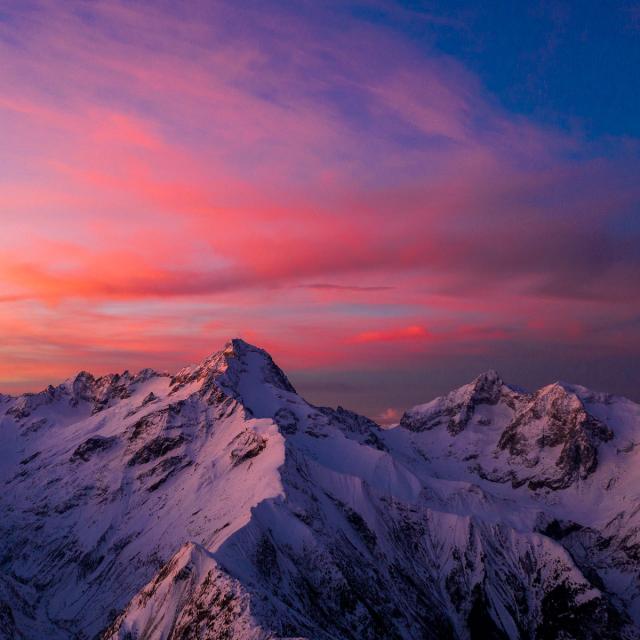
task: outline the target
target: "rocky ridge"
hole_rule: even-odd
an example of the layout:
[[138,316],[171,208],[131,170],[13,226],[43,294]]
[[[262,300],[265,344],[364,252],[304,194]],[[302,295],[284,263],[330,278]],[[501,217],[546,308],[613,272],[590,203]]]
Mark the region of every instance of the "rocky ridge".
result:
[[304,400],[266,352],[237,339],[207,359],[172,376],[148,370],[96,378],[86,373],[37,394],[7,397],[0,404],[0,514],[0,638],[198,639],[337,638],[640,638],[640,523],[637,476],[640,407],[631,401],[560,383],[530,393],[504,383],[493,370],[445,396],[407,411],[397,427],[384,430],[370,420],[342,408],[315,407]]

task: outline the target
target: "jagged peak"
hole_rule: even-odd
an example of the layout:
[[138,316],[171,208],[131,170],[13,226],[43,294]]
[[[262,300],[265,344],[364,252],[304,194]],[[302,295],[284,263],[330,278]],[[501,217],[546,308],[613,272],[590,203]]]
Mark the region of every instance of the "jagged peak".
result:
[[548,406],[560,404],[569,408],[577,409],[579,408],[584,409],[583,403],[580,397],[576,394],[574,389],[569,385],[563,382],[557,381],[541,388],[533,394],[532,401],[534,404]]
[[500,398],[505,384],[499,373],[495,369],[490,369],[477,376],[470,384],[465,387],[469,400],[477,404],[485,403],[492,404],[496,404]]
[[605,403],[610,403],[616,399],[627,400],[621,396],[616,396],[610,393],[592,389],[578,384],[569,382],[562,380],[557,380],[540,388],[532,395],[538,397],[576,397],[580,402],[589,401],[595,401]]
[[266,383],[276,388],[292,393],[297,393],[295,389],[284,372],[274,361],[270,354],[265,350],[249,343],[240,338],[235,338],[229,341],[222,352],[227,365],[226,378],[235,386],[240,383],[241,377],[245,383],[253,379],[254,384]]
[[186,367],[172,377],[171,386],[174,392],[188,384],[197,383],[201,394],[217,394],[221,391],[224,395],[230,395],[240,402],[254,414],[259,406],[258,414],[265,414],[263,398],[272,394],[267,385],[281,391],[296,394],[295,389],[281,369],[277,366],[268,352],[239,338],[234,338],[226,343],[223,349],[208,356],[198,364]]
[[546,393],[544,394],[555,393],[561,394],[566,393],[571,393],[573,390],[570,384],[560,380],[558,380],[541,387],[538,391],[539,394]]
[[94,403],[94,410],[98,411],[107,408],[118,399],[127,398],[134,390],[136,384],[143,383],[154,377],[170,377],[170,395],[189,385],[193,385],[192,391],[211,398],[212,402],[231,397],[249,410],[249,415],[258,415],[271,418],[277,409],[276,402],[266,401],[273,396],[284,392],[298,395],[284,372],[277,366],[268,352],[240,338],[233,338],[227,342],[222,349],[214,352],[198,363],[183,368],[174,375],[158,372],[150,368],[143,369],[134,375],[127,371],[97,376],[86,370],[82,370],[56,387],[51,386],[38,393],[24,394],[11,399],[28,406],[23,413],[26,417],[38,405],[60,399],[70,402],[72,406],[82,403]]
[[240,359],[247,356],[247,354],[252,353],[258,354],[265,358],[271,359],[271,356],[263,349],[251,344],[240,338],[232,338],[226,342],[223,348],[212,352],[196,364],[189,365],[181,369],[176,375],[176,377],[188,372],[201,372],[214,369],[220,369],[229,366],[231,359]]
[[85,380],[94,380],[95,378],[93,374],[86,370],[81,370],[74,376],[74,380],[78,381]]
[[501,376],[497,370],[493,369],[489,369],[478,375],[472,382],[473,385],[487,384],[500,386],[504,384],[503,380]]
[[138,371],[138,373],[134,377],[135,382],[143,382],[152,378],[157,377],[167,377],[171,375],[166,372],[161,372],[156,370],[152,368],[147,367]]
[[252,344],[245,341],[244,339],[236,337],[229,340],[226,344],[223,350],[224,353],[229,354],[241,355],[249,351],[254,351],[266,354],[266,351]]
[[69,378],[62,383],[59,387],[68,389],[74,395],[83,393],[90,389],[119,383],[134,384],[144,382],[154,377],[163,376],[168,376],[169,374],[159,372],[151,368],[143,368],[134,375],[128,370],[118,373],[109,373],[97,376],[86,370],[79,371],[76,375]]
[[579,402],[583,404],[586,402],[598,402],[606,404],[610,404],[616,400],[626,400],[625,398],[601,391],[594,390],[584,386],[564,381],[556,381],[539,389],[535,395],[539,397],[548,397],[565,398],[569,399],[574,398]]
[[415,431],[430,429],[439,424],[444,423],[451,434],[456,435],[465,429],[471,420],[478,405],[495,405],[503,400],[510,402],[517,393],[514,389],[506,385],[497,371],[492,368],[479,375],[470,382],[426,404],[416,406],[405,412],[400,421],[400,425]]

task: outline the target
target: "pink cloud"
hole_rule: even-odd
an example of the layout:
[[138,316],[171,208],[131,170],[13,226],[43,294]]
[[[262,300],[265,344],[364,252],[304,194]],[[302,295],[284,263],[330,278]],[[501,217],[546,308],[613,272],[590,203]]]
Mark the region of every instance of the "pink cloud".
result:
[[415,325],[397,328],[388,330],[378,331],[366,331],[358,334],[351,339],[356,343],[374,343],[383,342],[385,343],[409,340],[413,341],[418,340],[424,340],[430,338],[430,334],[428,330],[423,327]]
[[402,412],[395,408],[385,408],[376,418],[377,422],[382,425],[388,425],[397,424],[402,416]]

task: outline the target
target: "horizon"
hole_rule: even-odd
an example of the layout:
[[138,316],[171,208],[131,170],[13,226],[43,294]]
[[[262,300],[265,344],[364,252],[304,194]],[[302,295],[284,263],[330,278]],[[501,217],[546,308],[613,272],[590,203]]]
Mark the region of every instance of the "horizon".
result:
[[468,382],[487,368],[530,390],[560,379],[640,401],[640,91],[640,7],[628,2],[541,2],[503,8],[472,3],[366,1],[342,3],[247,2],[129,3],[113,0],[97,3],[29,1],[0,6],[0,134],[5,142],[0,151],[0,393],[37,391],[85,369],[96,375],[148,367],[171,371],[201,360],[229,335],[239,335],[269,352],[305,397],[317,404],[346,407],[382,422]]
[[[404,412],[420,405],[426,404],[463,386],[470,384],[483,375],[490,372],[496,372],[505,385],[529,393],[533,393],[547,386],[555,384],[585,386],[576,381],[559,379],[549,380],[531,387],[519,384],[516,380],[505,379],[501,372],[493,367],[473,373],[470,377],[435,395],[419,398],[402,407],[395,409],[388,408],[376,414],[355,411],[365,415],[384,427],[397,425]],[[240,335],[227,340],[220,348],[209,352],[204,357],[197,361],[186,363],[176,369],[171,370],[151,368],[159,374],[174,375],[183,367],[195,366],[212,356],[221,352],[235,340],[239,340],[251,347],[260,349],[268,354],[290,380],[299,395],[317,406],[329,406],[333,408],[340,406],[346,409],[354,410],[355,408],[337,401],[331,401],[334,394],[330,391],[323,392],[330,402],[316,402],[315,399],[323,397],[323,393],[311,385],[305,385],[304,378],[297,380],[298,376],[296,372],[292,374],[280,366],[276,357],[261,347],[245,340]],[[55,387],[83,373],[88,373],[95,376],[114,374],[121,375],[128,372],[134,375],[149,367],[131,370],[125,368],[118,371],[106,371],[99,373],[84,369],[79,370],[63,380],[55,381],[49,384]],[[24,394],[34,394],[46,390],[48,385],[38,389],[20,391],[8,395],[18,396]],[[603,389],[590,389],[590,391],[610,393]],[[637,398],[627,397],[628,400],[637,401]]]

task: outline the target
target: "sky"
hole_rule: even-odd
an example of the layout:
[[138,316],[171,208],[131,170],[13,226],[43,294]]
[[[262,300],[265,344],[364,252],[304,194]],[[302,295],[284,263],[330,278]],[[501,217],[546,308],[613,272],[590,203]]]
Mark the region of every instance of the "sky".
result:
[[268,350],[310,401],[356,409],[384,423],[395,422],[404,409],[465,383],[487,368],[497,368],[506,380],[530,388],[561,379],[640,399],[640,2],[488,2],[296,1],[74,2],[0,0],[0,392],[35,391],[84,369],[99,374],[149,366],[170,371],[201,359],[237,335]]

